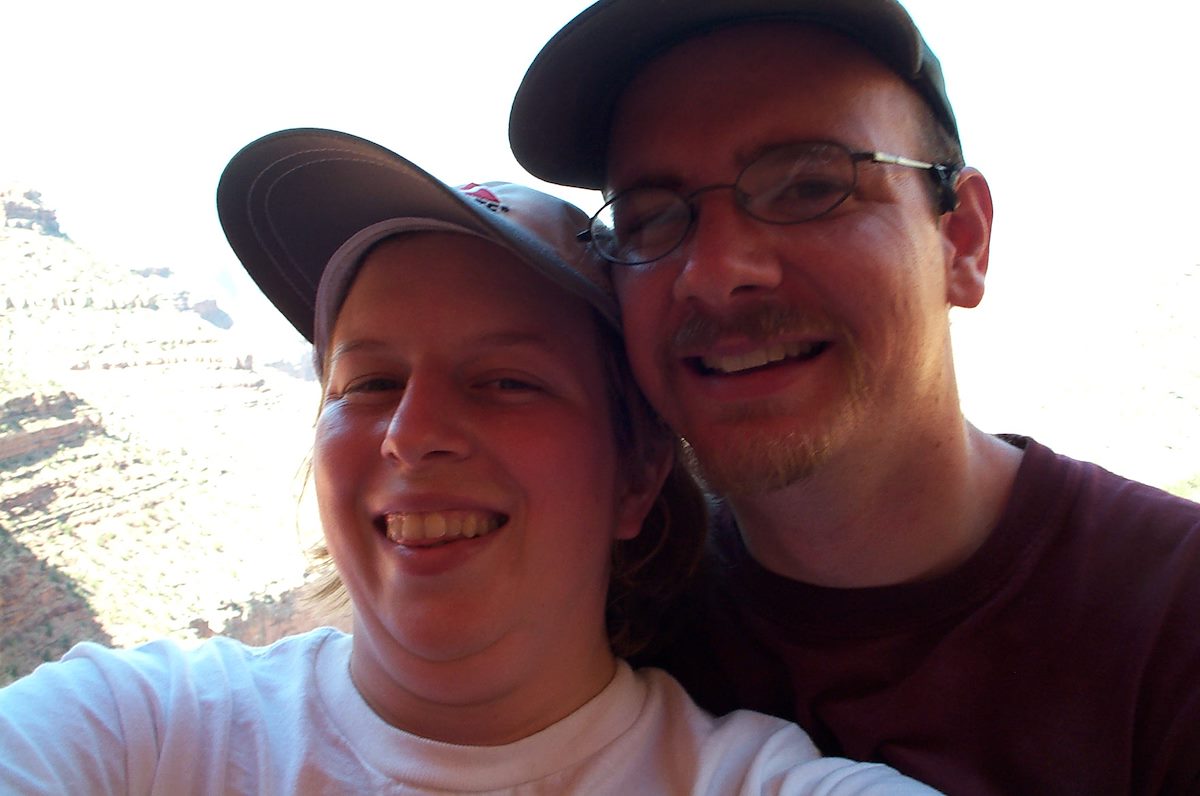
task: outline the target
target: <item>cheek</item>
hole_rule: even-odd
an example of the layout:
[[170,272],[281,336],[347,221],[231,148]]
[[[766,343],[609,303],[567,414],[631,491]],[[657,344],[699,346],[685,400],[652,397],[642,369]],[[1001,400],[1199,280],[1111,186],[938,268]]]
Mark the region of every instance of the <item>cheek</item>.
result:
[[512,478],[528,496],[536,515],[548,519],[550,528],[594,535],[598,544],[607,544],[612,532],[618,467],[616,446],[611,436],[611,428],[603,420],[602,407],[594,407],[592,411],[572,418],[569,422],[548,422],[528,431],[521,438],[495,439],[491,450],[499,470]]
[[945,281],[939,258],[941,246],[934,235],[925,236],[913,225],[877,223],[865,226],[854,238],[854,246],[846,252],[858,264],[846,274],[838,299],[869,362],[881,367],[887,362],[906,379],[919,378],[931,359],[940,357],[942,348],[939,338],[946,323]]
[[313,476],[317,497],[322,513],[333,507],[334,499],[347,496],[343,492],[348,485],[359,480],[359,473],[365,464],[370,461],[371,448],[378,450],[378,443],[373,441],[368,433],[350,421],[335,406],[322,411],[316,426],[313,449]]
[[666,262],[662,261],[648,266],[634,266],[615,269],[613,275],[613,282],[616,295],[621,306],[623,318],[633,317],[642,322],[655,317],[660,317],[670,308],[675,272]]
[[904,306],[923,302],[935,267],[923,247],[924,241],[914,237],[916,231],[896,220],[864,215],[855,218],[858,222],[830,228],[813,260],[826,266],[808,270],[815,291],[831,304],[834,311],[867,317],[905,313]]
[[642,272],[631,272],[615,277],[616,292],[621,305],[623,330],[627,354],[636,379],[644,389],[652,391],[658,375],[657,354],[668,338],[671,313],[671,279],[665,269],[654,269]]

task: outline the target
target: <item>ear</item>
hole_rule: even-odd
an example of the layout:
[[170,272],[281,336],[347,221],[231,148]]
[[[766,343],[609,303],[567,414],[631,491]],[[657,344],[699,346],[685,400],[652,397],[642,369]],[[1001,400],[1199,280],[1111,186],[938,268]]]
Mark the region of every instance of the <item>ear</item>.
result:
[[969,308],[977,306],[983,298],[985,277],[987,273],[993,210],[990,189],[983,175],[973,168],[965,168],[958,177],[955,188],[958,199],[957,207],[940,217],[940,225],[947,257],[946,274],[947,300],[950,305]]
[[664,443],[651,459],[642,463],[640,473],[625,476],[623,491],[617,509],[617,526],[613,538],[619,540],[633,539],[641,532],[644,521],[659,496],[666,478],[674,463],[675,456],[673,446]]

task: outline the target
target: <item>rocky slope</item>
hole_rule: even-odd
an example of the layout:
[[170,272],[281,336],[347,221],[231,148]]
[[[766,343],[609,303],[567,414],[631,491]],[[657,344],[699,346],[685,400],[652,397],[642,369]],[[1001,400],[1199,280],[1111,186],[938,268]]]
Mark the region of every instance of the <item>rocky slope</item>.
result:
[[258,643],[330,618],[301,598],[310,576],[304,550],[318,535],[310,506],[301,499],[302,475],[317,399],[316,383],[294,377],[305,353],[298,343],[296,361],[270,367],[214,301],[190,295],[187,284],[165,267],[137,272],[94,259],[65,237],[35,191],[0,192],[6,219],[0,231],[0,629],[0,684],[25,673],[40,661],[58,657],[70,644],[85,638],[125,645],[165,635],[185,640],[223,631]]

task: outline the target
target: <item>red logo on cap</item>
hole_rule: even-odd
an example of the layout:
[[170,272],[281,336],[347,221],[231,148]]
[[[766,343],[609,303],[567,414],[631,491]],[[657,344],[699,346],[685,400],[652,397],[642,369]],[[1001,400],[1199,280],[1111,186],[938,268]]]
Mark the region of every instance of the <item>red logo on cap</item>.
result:
[[508,212],[508,207],[502,204],[499,198],[490,190],[486,187],[475,183],[469,183],[458,187],[458,189],[474,199],[485,207],[494,212]]

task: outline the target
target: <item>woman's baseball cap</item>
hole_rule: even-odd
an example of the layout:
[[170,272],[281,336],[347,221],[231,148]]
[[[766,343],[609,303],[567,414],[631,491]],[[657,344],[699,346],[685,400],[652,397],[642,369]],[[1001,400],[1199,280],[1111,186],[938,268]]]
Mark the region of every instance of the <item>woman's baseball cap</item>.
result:
[[562,199],[513,183],[496,182],[450,187],[406,159],[373,142],[341,132],[319,129],[294,129],[277,132],[254,141],[234,156],[223,172],[217,190],[217,214],[230,245],[256,284],[291,324],[317,347],[318,364],[339,310],[364,255],[376,243],[395,234],[418,231],[446,231],[476,236],[505,248],[543,277],[592,305],[606,321],[619,330],[619,310],[607,278],[606,266],[575,236],[589,224],[587,214]]

